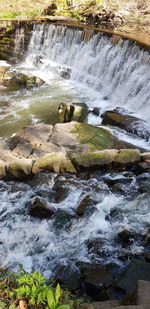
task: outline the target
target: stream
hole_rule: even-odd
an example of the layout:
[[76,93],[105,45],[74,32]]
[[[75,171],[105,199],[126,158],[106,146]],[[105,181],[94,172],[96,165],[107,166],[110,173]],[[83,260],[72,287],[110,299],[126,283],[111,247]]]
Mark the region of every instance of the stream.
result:
[[[47,278],[53,278],[61,266],[77,267],[78,262],[97,263],[103,266],[114,264],[115,274],[120,274],[129,263],[131,257],[143,255],[150,250],[149,236],[150,228],[150,173],[145,173],[137,175],[131,170],[125,170],[121,172],[103,172],[99,170],[94,172],[85,172],[77,176],[68,174],[58,175],[54,173],[42,173],[25,182],[6,181],[0,181],[0,197],[1,201],[0,214],[0,267],[7,267],[12,270],[17,270],[20,263],[29,273],[35,269],[43,273]],[[10,68],[23,72],[29,72],[45,81],[42,86],[16,91],[5,91],[1,88],[0,101],[8,103],[0,107],[0,134],[1,140],[12,135],[23,127],[32,124],[42,123],[53,124],[57,123],[57,108],[61,102],[70,103],[86,103],[89,109],[98,107],[101,115],[106,111],[117,107],[124,108],[134,115],[146,121],[146,126],[150,127],[149,117],[150,109],[150,55],[127,40],[121,40],[117,45],[113,45],[110,38],[100,33],[96,34],[88,32],[89,40],[84,40],[83,31],[60,26],[35,24],[32,32],[24,63],[19,62]],[[42,219],[31,217],[28,213],[28,208],[34,197],[39,197],[56,210],[55,214],[49,219]],[[117,137],[132,144],[150,151],[150,141],[138,137],[121,129],[111,128]],[[21,28],[16,35],[16,52],[22,52],[24,41],[24,33]],[[77,216],[76,209],[86,197],[88,205],[83,216]],[[87,122],[94,125],[100,125],[102,118],[89,112]],[[7,65],[2,60],[0,65]]]

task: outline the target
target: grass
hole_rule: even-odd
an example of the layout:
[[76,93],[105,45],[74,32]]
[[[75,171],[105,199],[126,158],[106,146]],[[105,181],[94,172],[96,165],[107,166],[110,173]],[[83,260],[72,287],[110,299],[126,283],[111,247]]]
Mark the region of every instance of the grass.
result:
[[0,14],[0,18],[7,18],[24,17],[22,18],[29,17],[40,16],[44,10],[50,3],[50,1],[48,0],[40,0],[42,1],[34,0],[8,0],[7,2],[4,0],[0,0],[0,9],[1,7]]

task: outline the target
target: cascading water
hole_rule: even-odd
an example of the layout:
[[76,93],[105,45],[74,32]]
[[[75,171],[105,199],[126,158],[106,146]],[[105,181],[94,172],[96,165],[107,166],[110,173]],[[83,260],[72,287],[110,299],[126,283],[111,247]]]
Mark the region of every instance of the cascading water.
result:
[[[0,218],[0,265],[16,269],[20,263],[29,271],[37,269],[44,273],[47,277],[53,277],[59,265],[76,265],[76,262],[87,261],[97,262],[103,265],[111,263],[122,267],[130,256],[137,255],[149,250],[148,233],[150,219],[149,204],[149,186],[150,176],[148,172],[136,177],[133,172],[107,173],[97,172],[92,174],[83,174],[79,177],[68,175],[45,174],[36,177],[27,183],[21,183],[0,181],[0,195],[1,199]],[[109,38],[101,34],[95,34],[87,30],[83,31],[65,27],[42,24],[34,26],[25,62],[17,67],[17,69],[30,71],[44,79],[48,84],[36,89],[30,89],[8,94],[2,94],[2,99],[7,99],[11,104],[11,120],[5,110],[6,114],[1,114],[2,119],[7,125],[7,129],[10,134],[9,126],[13,124],[15,129],[17,121],[23,125],[39,122],[50,122],[54,118],[49,116],[51,112],[61,101],[68,102],[84,102],[90,107],[99,107],[102,111],[119,106],[125,107],[132,111],[141,114],[143,119],[149,120],[150,78],[150,57],[148,53],[141,50],[128,41],[121,42],[114,47]],[[39,196],[57,211],[50,220],[34,218],[28,215],[28,208],[33,198]],[[76,209],[86,196],[89,204],[83,216],[77,217]],[[18,31],[17,35],[20,41],[16,40],[16,51],[21,53],[23,38],[23,30],[21,38]],[[120,236],[121,232],[129,230],[130,236],[125,245]],[[88,121],[93,123],[93,118],[89,117]],[[96,121],[100,124],[100,120],[98,116]],[[145,147],[150,147],[145,141]],[[0,128],[2,133],[3,121]],[[58,194],[62,198],[55,198]],[[93,242],[97,242],[96,249]],[[27,121],[23,120],[26,115]],[[67,76],[68,80],[62,78]]]
[[[79,88],[83,85],[87,86],[89,89],[97,92],[97,98],[94,102],[94,104],[102,109],[119,106],[125,107],[137,113],[141,113],[143,118],[149,121],[148,110],[149,112],[150,90],[150,57],[148,52],[141,51],[138,47],[132,44],[127,40],[114,46],[109,38],[100,33],[91,36],[90,40],[84,41],[87,36],[82,30],[75,30],[65,27],[49,25],[35,25],[29,47],[27,61],[32,63],[36,63],[36,59],[40,59],[39,64],[39,68],[47,71],[47,73],[53,69],[54,72],[59,73],[65,68],[71,70],[71,80],[80,83]],[[91,30],[84,30],[88,33]],[[91,99],[88,103],[91,105]],[[107,97],[108,102],[105,101]]]

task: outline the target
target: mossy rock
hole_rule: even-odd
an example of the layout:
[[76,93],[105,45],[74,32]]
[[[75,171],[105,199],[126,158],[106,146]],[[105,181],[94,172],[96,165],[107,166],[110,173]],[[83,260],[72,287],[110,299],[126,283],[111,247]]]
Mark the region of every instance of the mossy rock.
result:
[[47,154],[36,160],[36,161],[33,166],[32,173],[35,174],[36,174],[42,170],[46,170],[54,172],[59,173],[63,172],[76,173],[76,171],[73,165],[70,160],[66,154],[60,151],[61,152],[51,153]]
[[71,155],[71,158],[73,163],[78,169],[83,168],[88,168],[96,166],[107,166],[114,162],[114,161],[118,154],[118,151],[114,149],[108,149],[100,151],[83,153],[82,153],[79,155]]
[[119,151],[119,153],[115,159],[115,163],[121,164],[125,165],[131,163],[135,163],[140,162],[140,151],[137,149],[123,149]]
[[98,150],[111,149],[115,148],[115,139],[113,135],[111,134],[109,130],[91,125],[83,124],[76,124],[75,127],[74,133],[76,133],[78,134],[77,138],[81,144],[86,144],[90,146],[91,150],[95,151]]

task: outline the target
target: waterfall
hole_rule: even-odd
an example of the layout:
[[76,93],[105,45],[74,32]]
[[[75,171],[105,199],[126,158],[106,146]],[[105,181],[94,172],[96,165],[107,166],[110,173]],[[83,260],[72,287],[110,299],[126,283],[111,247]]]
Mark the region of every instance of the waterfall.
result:
[[[41,24],[43,25],[37,24],[34,26],[28,50],[27,61],[34,64],[38,62],[39,68],[48,72],[52,71],[58,74],[63,69],[69,70],[71,73],[70,80],[87,87],[91,90],[96,92],[99,98],[96,104],[100,107],[107,106],[109,100],[109,107],[113,108],[117,106],[124,107],[132,111],[137,113],[146,120],[149,120],[149,116],[150,108],[149,104],[150,98],[150,57],[149,53],[142,50],[133,43],[127,40],[121,40],[118,44],[114,46],[110,38],[101,33],[94,34],[94,32],[90,30],[81,30],[60,26]],[[40,59],[39,63],[36,59]]]
[[23,27],[20,28],[19,26],[16,31],[15,40],[15,46],[14,51],[17,53],[22,53],[24,50],[24,46],[25,32]]

